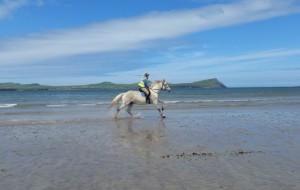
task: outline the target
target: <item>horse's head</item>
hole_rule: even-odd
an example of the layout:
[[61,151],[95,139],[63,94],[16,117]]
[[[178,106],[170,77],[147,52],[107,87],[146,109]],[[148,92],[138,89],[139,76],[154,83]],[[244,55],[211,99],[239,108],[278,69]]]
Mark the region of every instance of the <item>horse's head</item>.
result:
[[165,80],[156,80],[155,83],[151,84],[150,89],[151,89],[158,92],[161,90],[164,90],[170,92],[171,90],[171,89]]
[[171,89],[167,83],[165,79],[162,81],[162,88],[160,89],[170,92],[171,90]]

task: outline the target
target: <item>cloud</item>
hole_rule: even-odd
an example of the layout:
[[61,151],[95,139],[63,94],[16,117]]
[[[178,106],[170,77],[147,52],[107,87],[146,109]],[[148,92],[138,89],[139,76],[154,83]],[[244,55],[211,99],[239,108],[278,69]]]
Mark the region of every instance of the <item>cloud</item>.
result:
[[[135,66],[127,70],[118,68],[114,65],[103,74],[101,70],[94,66],[86,63],[84,68],[77,65],[68,66],[59,64],[53,65],[22,65],[19,67],[9,67],[1,68],[0,73],[0,80],[8,78],[12,81],[22,81],[22,83],[31,83],[38,82],[43,84],[62,85],[87,84],[108,81],[119,83],[131,83],[137,80],[144,72],[149,72],[152,80],[165,78],[168,82],[172,83],[191,82],[197,80],[212,78],[218,78],[228,86],[232,87],[245,86],[294,86],[299,85],[300,76],[298,64],[300,57],[300,49],[270,49],[270,50],[245,53],[233,56],[228,55],[211,57],[195,54],[188,52],[184,55],[176,59],[168,55],[162,64],[144,64],[142,68]],[[290,58],[294,61],[286,61]],[[91,69],[95,72],[90,73]],[[177,50],[172,53],[176,54]]]
[[[283,84],[281,80],[285,80],[286,83],[296,84],[299,80],[295,80],[295,75],[299,79],[299,70],[295,70],[294,62],[285,62],[283,65],[281,60],[291,57],[300,57],[300,49],[275,49],[273,50],[269,50],[242,54],[234,56],[221,56],[210,58],[206,56],[200,57],[198,55],[192,56],[189,53],[189,56],[183,56],[182,59],[172,59],[163,64],[157,65],[156,66],[150,65],[148,67],[144,68],[121,72],[112,72],[107,77],[103,77],[100,81],[109,80],[117,82],[120,76],[126,76],[127,83],[135,80],[137,75],[146,72],[155,73],[155,76],[151,76],[152,79],[166,78],[169,81],[173,83],[188,82],[192,82],[191,81],[217,77],[231,86],[242,86],[243,82],[247,86],[262,86],[263,78],[266,78],[270,86]],[[272,83],[268,80],[273,78]],[[281,76],[279,78],[273,76]],[[292,81],[288,79],[292,77]]]
[[[163,12],[153,12],[146,15],[132,18],[114,20],[86,26],[79,28],[52,31],[45,33],[31,34],[27,36],[17,38],[0,40],[0,66],[26,64],[42,63],[46,61],[59,58],[100,53],[122,51],[128,51],[138,49],[142,47],[149,42],[154,41],[158,41],[171,39],[200,31],[237,24],[251,22],[297,12],[299,12],[299,6],[295,6],[294,2],[290,0],[285,1],[277,0],[246,0],[228,4],[222,4],[212,5],[195,9],[191,9]],[[11,8],[5,8],[6,12],[0,10],[0,14],[6,15],[21,6],[26,4],[26,0],[19,0],[13,5],[12,1],[4,1],[1,7],[8,7],[9,3]]]
[[45,4],[44,0],[2,0],[2,2],[0,2],[0,20],[2,20],[12,15],[14,12],[23,7],[32,5],[33,6],[42,6]]
[[27,5],[27,0],[2,0],[4,1],[0,2],[0,20],[5,18],[11,15],[11,13],[23,6]]

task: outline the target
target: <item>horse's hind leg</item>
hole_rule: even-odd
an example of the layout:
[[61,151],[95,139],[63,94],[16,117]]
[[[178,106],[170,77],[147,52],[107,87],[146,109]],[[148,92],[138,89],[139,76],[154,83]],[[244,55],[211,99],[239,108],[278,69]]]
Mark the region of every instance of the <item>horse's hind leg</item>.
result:
[[133,105],[132,101],[128,106],[127,109],[128,114],[132,117],[133,117],[133,114],[131,113],[131,109]]
[[118,118],[118,114],[122,108],[123,109],[126,105],[127,104],[122,103],[120,107],[117,108],[117,111],[115,115],[115,119]]

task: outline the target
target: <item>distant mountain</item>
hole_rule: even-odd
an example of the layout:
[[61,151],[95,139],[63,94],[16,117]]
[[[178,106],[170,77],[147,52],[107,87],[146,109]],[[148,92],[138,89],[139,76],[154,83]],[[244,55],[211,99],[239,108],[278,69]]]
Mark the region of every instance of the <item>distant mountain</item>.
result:
[[106,82],[108,81],[100,83],[94,84],[85,85],[71,86],[65,86],[65,88],[76,89],[132,89],[136,88],[137,84],[136,83],[132,84],[117,84],[110,82]]
[[49,90],[47,89],[51,88],[51,86],[41,85],[37,83],[30,84],[26,84],[14,83],[9,82],[7,83],[0,83],[0,90],[8,90],[6,91],[13,90]]
[[[83,85],[61,86],[53,86],[41,85],[37,83],[30,84],[8,83],[0,83],[0,90],[4,91],[17,90],[73,90],[94,89],[137,89],[137,85],[136,83],[132,84],[117,84],[109,82],[102,82],[102,83]],[[198,81],[192,83],[170,84],[169,84],[171,88],[175,87],[176,88],[226,88],[226,86],[217,79],[213,78],[215,79],[210,79],[206,80]]]
[[217,79],[215,78],[211,79],[204,80],[200,81],[198,81],[191,83],[187,83],[175,84],[171,85],[174,87],[189,88],[227,88],[224,84]]

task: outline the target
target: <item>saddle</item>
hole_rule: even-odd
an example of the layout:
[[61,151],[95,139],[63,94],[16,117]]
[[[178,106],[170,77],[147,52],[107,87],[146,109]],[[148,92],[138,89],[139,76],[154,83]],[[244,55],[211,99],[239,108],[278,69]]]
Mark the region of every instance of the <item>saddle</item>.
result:
[[150,103],[149,104],[151,103],[150,96],[150,90],[149,92],[149,96],[147,97],[145,93],[146,92],[143,92],[139,87],[139,90],[142,96],[146,98],[146,103]]
[[142,96],[145,97],[146,97],[145,91],[144,93],[139,87],[139,90]]

